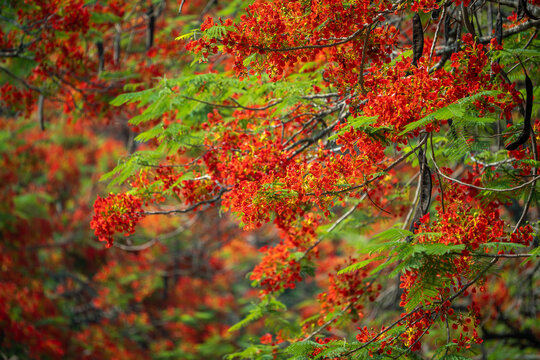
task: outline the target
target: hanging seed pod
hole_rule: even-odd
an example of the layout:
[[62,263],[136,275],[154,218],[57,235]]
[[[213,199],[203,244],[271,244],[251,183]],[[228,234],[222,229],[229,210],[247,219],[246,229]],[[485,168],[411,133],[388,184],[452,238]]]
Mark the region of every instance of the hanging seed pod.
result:
[[422,216],[428,212],[431,199],[432,188],[432,184],[431,171],[428,165],[425,156],[424,161],[422,172],[421,189],[419,203],[419,210]]
[[116,29],[116,33],[114,37],[113,50],[113,61],[115,65],[119,65],[121,52],[121,36],[122,32],[121,27],[118,23],[115,26]]
[[151,4],[147,13],[148,17],[147,37],[146,42],[146,47],[147,51],[152,47],[154,42],[155,20],[155,15],[154,8],[153,4]]
[[539,18],[533,15],[529,10],[527,6],[528,5],[527,0],[518,0],[517,12],[518,20],[521,20],[526,14],[530,19],[535,20],[539,20]]
[[425,215],[428,211],[431,199],[432,185],[431,171],[428,164],[427,159],[426,153],[420,147],[418,157],[421,168],[420,189],[419,199],[418,205],[415,216],[415,220],[418,220],[421,216]]
[[500,10],[499,10],[496,22],[495,31],[495,39],[496,39],[498,44],[501,45],[502,45],[503,31],[502,22],[502,18]]
[[454,41],[454,52],[459,52],[461,48],[460,43],[460,41],[457,41],[459,39],[462,32],[462,26],[461,22],[458,22],[458,23],[455,30],[455,39],[456,41]]
[[[494,39],[496,39],[498,46],[502,45],[503,36],[502,17],[500,7],[499,7],[495,26]],[[506,74],[501,68],[500,74],[504,77]],[[498,64],[499,64],[500,59],[497,59],[492,62]],[[496,74],[492,72],[491,77],[492,79],[496,77]]]
[[450,41],[452,29],[450,24],[451,18],[452,17],[447,15],[444,20],[444,28],[445,44],[448,45],[449,41]]
[[475,31],[474,26],[471,22],[468,7],[464,5],[464,3],[461,4],[461,9],[462,21],[465,26],[465,27],[469,33],[473,36],[473,39],[477,37]]
[[526,2],[525,1],[525,5],[523,0],[518,0],[517,9],[517,20],[522,20],[525,15]]
[[[432,185],[431,171],[428,165],[426,155],[420,147],[418,157],[421,168],[421,176],[419,185],[420,191],[418,201],[414,210],[414,213],[409,227],[409,231],[413,232],[418,224],[420,218],[428,213],[429,207],[431,201]],[[407,237],[405,241],[409,242],[412,240],[411,237]]]
[[413,18],[413,58],[412,65],[417,66],[418,60],[423,56],[424,36],[423,29],[420,17],[417,12]]
[[434,9],[431,13],[431,19],[434,19],[432,20],[438,19],[441,11],[440,9]]
[[524,126],[522,131],[519,137],[513,142],[506,146],[506,150],[515,150],[520,146],[526,143],[530,136],[532,128],[531,121],[532,110],[533,102],[533,86],[531,81],[527,74],[525,74],[526,100],[525,112],[524,121]]
[[103,43],[102,41],[98,41],[97,43],[96,41],[96,45],[98,53],[98,73],[100,73],[103,71],[104,67],[104,48]]
[[43,132],[45,129],[44,109],[44,96],[41,92],[38,98],[38,115],[40,127],[40,128]]

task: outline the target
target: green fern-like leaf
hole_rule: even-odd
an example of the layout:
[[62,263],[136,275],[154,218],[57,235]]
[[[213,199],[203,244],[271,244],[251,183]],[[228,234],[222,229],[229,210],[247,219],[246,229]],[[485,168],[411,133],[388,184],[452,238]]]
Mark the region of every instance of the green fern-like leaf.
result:
[[228,329],[229,332],[233,332],[239,330],[244,327],[262,318],[264,315],[263,309],[259,307],[255,307],[257,308],[252,309],[248,315],[243,319]]
[[114,106],[120,106],[124,104],[128,103],[142,102],[147,101],[154,92],[154,89],[148,89],[143,91],[120,94],[109,103]]
[[338,136],[342,135],[352,127],[353,129],[357,129],[368,126],[369,125],[374,123],[378,117],[379,116],[362,116],[355,118],[348,122],[348,126],[343,127],[339,132],[329,137],[328,140],[334,140],[338,138]]
[[281,311],[285,311],[286,307],[284,304],[273,297],[268,297],[259,304],[255,305],[250,311],[248,315],[243,319],[234,325],[230,327],[228,331],[231,332],[236,331],[260,319],[265,315],[271,313],[275,313]]
[[338,357],[345,352],[347,352],[348,348],[348,347],[341,345],[337,345],[339,346],[332,346],[327,348],[317,355],[314,359],[317,360],[330,358],[330,359]]
[[309,359],[309,355],[313,352],[314,349],[322,347],[322,345],[313,341],[301,341],[293,343],[286,348],[285,352],[290,355],[295,359],[299,360],[304,359]]
[[378,257],[368,259],[358,262],[357,262],[342,269],[338,271],[338,275],[354,272],[366,266],[372,262],[383,258],[386,256],[376,256]]
[[125,158],[112,170],[101,177],[99,181],[110,181],[109,186],[119,185],[125,182],[129,178],[140,171],[142,169],[157,163],[163,156],[159,151],[139,151]]
[[469,360],[470,358],[462,355],[456,354],[448,354],[438,359],[441,360]]
[[483,96],[492,96],[497,94],[497,91],[484,91],[468,97],[463,98],[445,107],[439,109],[425,116],[421,119],[407,125],[404,130],[400,135],[401,136],[411,131],[424,126],[437,120],[462,119],[466,116],[469,104],[477,100]]
[[225,357],[228,360],[239,359],[260,360],[273,359],[272,351],[272,347],[268,345],[253,345],[248,347],[242,351],[230,354]]

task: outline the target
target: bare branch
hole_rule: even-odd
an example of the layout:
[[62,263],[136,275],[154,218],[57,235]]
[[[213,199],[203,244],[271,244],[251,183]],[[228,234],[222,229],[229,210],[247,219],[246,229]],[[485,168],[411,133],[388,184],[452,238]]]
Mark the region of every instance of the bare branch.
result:
[[199,207],[203,205],[209,205],[217,202],[221,200],[222,195],[231,190],[226,188],[222,188],[219,192],[214,198],[207,200],[201,201],[188,207],[184,209],[178,209],[158,211],[146,211],[142,213],[145,215],[167,215],[183,213],[187,213],[193,211]]

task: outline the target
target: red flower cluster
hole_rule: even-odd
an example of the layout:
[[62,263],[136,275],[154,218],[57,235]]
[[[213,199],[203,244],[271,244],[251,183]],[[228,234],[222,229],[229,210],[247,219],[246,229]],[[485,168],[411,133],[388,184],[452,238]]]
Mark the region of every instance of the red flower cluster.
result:
[[[451,184],[445,192],[445,196],[453,200],[447,204],[445,211],[438,209],[438,218],[430,224],[424,224],[419,227],[418,233],[440,233],[441,237],[423,236],[418,237],[418,243],[443,243],[447,245],[465,245],[462,255],[467,256],[473,251],[478,250],[482,244],[505,242],[522,244],[528,246],[532,240],[533,229],[529,225],[519,228],[516,232],[508,233],[505,229],[505,223],[501,218],[499,208],[501,204],[497,201],[479,204],[475,196],[478,190],[462,185]],[[479,178],[473,178],[470,182],[476,185],[481,185]]]
[[[318,46],[334,42],[330,39],[346,37],[360,32],[369,25],[382,18],[382,13],[393,8],[390,1],[381,1],[375,4],[364,0],[352,2],[346,5],[336,1],[330,0],[311,2],[278,0],[274,2],[258,1],[248,7],[246,15],[242,15],[240,23],[234,24],[229,20],[216,23],[211,19],[207,19],[200,27],[203,31],[215,26],[224,26],[228,30],[221,39],[203,37],[187,45],[188,49],[202,54],[204,58],[216,52],[216,44],[219,40],[224,46],[224,52],[234,56],[236,72],[241,76],[264,72],[274,79],[278,79],[294,71],[297,64],[312,61],[321,61],[334,62],[341,65],[342,74],[350,74],[351,70],[360,66],[360,57],[350,55],[362,53],[363,42],[359,36],[353,41],[338,46],[325,48]],[[373,60],[384,59],[391,51],[391,46],[387,46],[388,42],[392,43],[392,37],[385,33],[374,37],[372,48],[368,55]],[[243,60],[252,54],[256,54],[265,61],[253,61],[246,67]],[[292,47],[296,51],[283,51]],[[281,49],[282,51],[273,51],[273,49]]]
[[107,248],[113,245],[113,235],[116,233],[122,233],[126,236],[134,233],[136,225],[144,215],[141,207],[143,202],[138,198],[129,194],[111,194],[106,198],[98,197],[94,205],[95,214],[91,222],[91,226],[95,231],[95,235],[102,241],[107,241]]
[[[375,267],[373,262],[372,265],[356,271],[337,275],[330,274],[328,290],[317,297],[321,305],[321,312],[324,316],[320,317],[318,324],[320,327],[325,321],[326,315],[335,311],[348,304],[353,304],[347,312],[351,316],[351,320],[355,322],[364,317],[363,311],[366,296],[370,302],[374,302],[383,286],[366,280],[369,274],[369,270]],[[356,263],[357,259],[349,259],[348,264]]]

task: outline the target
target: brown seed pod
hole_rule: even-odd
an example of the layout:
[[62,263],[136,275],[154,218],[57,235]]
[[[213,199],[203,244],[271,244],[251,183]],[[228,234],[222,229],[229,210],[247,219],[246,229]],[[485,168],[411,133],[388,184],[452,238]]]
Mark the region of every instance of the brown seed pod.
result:
[[526,8],[526,1],[524,5],[523,2],[525,1],[521,0],[518,0],[517,9],[517,20],[521,20],[525,16],[525,12],[524,8]]
[[425,158],[424,159],[424,163],[422,171],[421,189],[419,202],[419,209],[422,215],[424,215],[428,212],[431,199],[432,188],[432,184],[431,171],[429,167]]
[[413,58],[412,65],[417,66],[418,60],[423,56],[424,36],[423,29],[420,17],[417,12],[413,18]]
[[450,22],[452,17],[447,15],[444,20],[444,29],[445,43],[447,46],[450,40],[452,30]]
[[151,4],[148,11],[147,10],[148,19],[147,36],[146,43],[146,47],[148,51],[151,47],[152,47],[154,42],[155,20],[154,6]]
[[[428,164],[426,155],[420,147],[418,157],[421,168],[421,176],[419,185],[420,187],[420,191],[417,205],[415,207],[413,216],[409,227],[409,231],[414,232],[416,228],[419,223],[420,218],[428,213],[429,208],[431,200],[432,188],[432,182],[431,171]],[[407,237],[406,241],[410,242],[412,238]]]
[[522,131],[520,135],[516,140],[505,147],[508,150],[515,150],[520,146],[526,143],[530,136],[532,128],[531,121],[532,110],[533,102],[533,86],[531,81],[527,74],[525,74],[526,100],[525,112],[524,121],[524,126]]
[[98,72],[100,73],[103,71],[104,67],[104,49],[103,42],[101,41],[96,42],[96,44],[98,52]]
[[526,14],[530,19],[534,20],[538,20],[539,18],[533,15],[529,10],[527,6],[528,5],[527,0],[518,0],[518,4],[517,9],[518,20],[521,20]]
[[498,14],[495,27],[495,39],[496,39],[498,44],[501,45],[502,45],[502,38],[503,34],[502,19],[501,13],[499,10]]

